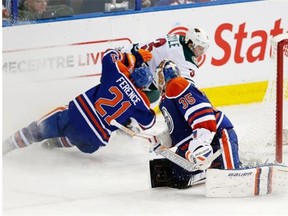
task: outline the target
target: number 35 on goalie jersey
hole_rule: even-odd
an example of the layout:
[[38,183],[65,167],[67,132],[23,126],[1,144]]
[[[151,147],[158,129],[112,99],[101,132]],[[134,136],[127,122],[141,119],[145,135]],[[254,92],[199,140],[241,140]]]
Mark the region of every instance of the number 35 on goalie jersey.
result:
[[131,117],[135,119],[143,129],[147,129],[153,126],[155,122],[155,114],[150,108],[149,100],[142,92],[135,87],[131,81],[119,68],[119,61],[121,61],[122,55],[121,53],[115,50],[109,50],[105,52],[102,61],[102,72],[101,83],[75,98],[74,100],[69,103],[70,114],[73,115],[71,124],[81,130],[86,136],[89,141],[97,139],[101,141],[103,145],[107,144],[111,134],[111,132],[117,129],[116,127],[110,125],[111,119],[116,119],[119,123],[123,124]]
[[187,142],[192,139],[193,130],[199,128],[203,128],[207,129],[212,132],[216,132],[217,129],[226,128],[233,128],[233,126],[229,120],[221,111],[218,111],[213,108],[212,105],[206,96],[189,82],[182,77],[178,77],[168,82],[166,89],[166,96],[162,100],[160,104],[160,108],[165,120],[168,124],[169,130],[172,140],[172,146],[179,146]]

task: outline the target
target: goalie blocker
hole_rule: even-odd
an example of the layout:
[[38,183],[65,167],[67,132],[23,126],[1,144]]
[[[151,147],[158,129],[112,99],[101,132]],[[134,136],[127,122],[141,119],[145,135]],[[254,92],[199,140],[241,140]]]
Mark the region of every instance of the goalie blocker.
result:
[[149,162],[150,174],[151,186],[152,188],[161,187],[168,187],[180,189],[185,189],[197,184],[204,183],[205,181],[206,171],[199,170],[191,172],[188,171],[182,168],[176,164],[165,158],[161,158],[157,159],[151,160]]

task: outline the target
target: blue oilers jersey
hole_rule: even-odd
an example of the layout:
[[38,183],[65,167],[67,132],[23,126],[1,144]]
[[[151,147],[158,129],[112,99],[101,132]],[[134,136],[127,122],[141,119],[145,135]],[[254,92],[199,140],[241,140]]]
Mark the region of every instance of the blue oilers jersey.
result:
[[168,82],[166,89],[165,95],[161,98],[160,109],[163,115],[168,126],[169,132],[171,136],[172,140],[172,146],[179,146],[190,141],[192,138],[193,130],[199,128],[203,128],[207,129],[212,132],[216,132],[217,126],[220,127],[232,126],[231,122],[227,119],[225,115],[213,108],[210,102],[206,96],[189,82],[183,78],[178,77]]
[[152,127],[155,122],[155,115],[146,102],[141,93],[133,84],[129,78],[125,74],[120,71],[118,63],[122,59],[122,54],[115,50],[108,50],[104,55],[102,61],[102,71],[101,84],[94,87],[82,94],[78,96],[72,101],[69,104],[71,123],[77,130],[81,130],[88,140],[100,140],[105,145],[107,144],[112,131],[118,129],[109,123],[112,119],[116,119],[120,124],[124,124],[129,118],[133,118],[137,120],[140,126],[144,129]]

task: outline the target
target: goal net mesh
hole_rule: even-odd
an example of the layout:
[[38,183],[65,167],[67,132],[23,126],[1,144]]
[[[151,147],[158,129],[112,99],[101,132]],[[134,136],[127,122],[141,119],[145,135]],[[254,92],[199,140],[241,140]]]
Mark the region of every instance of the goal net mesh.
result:
[[[239,149],[240,157],[243,162],[257,162],[261,163],[268,162],[274,163],[279,155],[276,154],[276,143],[277,137],[282,136],[283,144],[287,143],[288,135],[288,34],[283,34],[273,38],[271,41],[271,58],[269,78],[266,92],[264,98],[255,111],[255,118],[248,129],[246,134],[239,143]],[[277,122],[278,117],[284,129],[280,132],[276,132]],[[282,89],[283,98],[279,101],[277,98],[277,93],[281,92]],[[281,144],[280,153],[282,158],[283,151],[286,147]],[[279,106],[283,108],[283,110],[279,110]],[[279,76],[279,71],[283,75]]]

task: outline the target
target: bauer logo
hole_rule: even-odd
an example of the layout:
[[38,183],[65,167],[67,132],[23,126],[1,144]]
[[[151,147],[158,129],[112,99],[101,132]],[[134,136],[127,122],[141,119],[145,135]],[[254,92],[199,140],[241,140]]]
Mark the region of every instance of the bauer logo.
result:
[[[176,27],[169,31],[168,34],[177,34],[183,36],[185,36],[187,31],[188,31],[188,28],[181,26],[177,26],[179,27]],[[198,66],[200,67],[204,64],[206,57],[206,55],[204,54],[197,58]]]
[[252,172],[245,172],[241,173],[237,172],[231,172],[233,173],[229,173],[228,176],[231,177],[240,177],[251,176],[252,174]]

